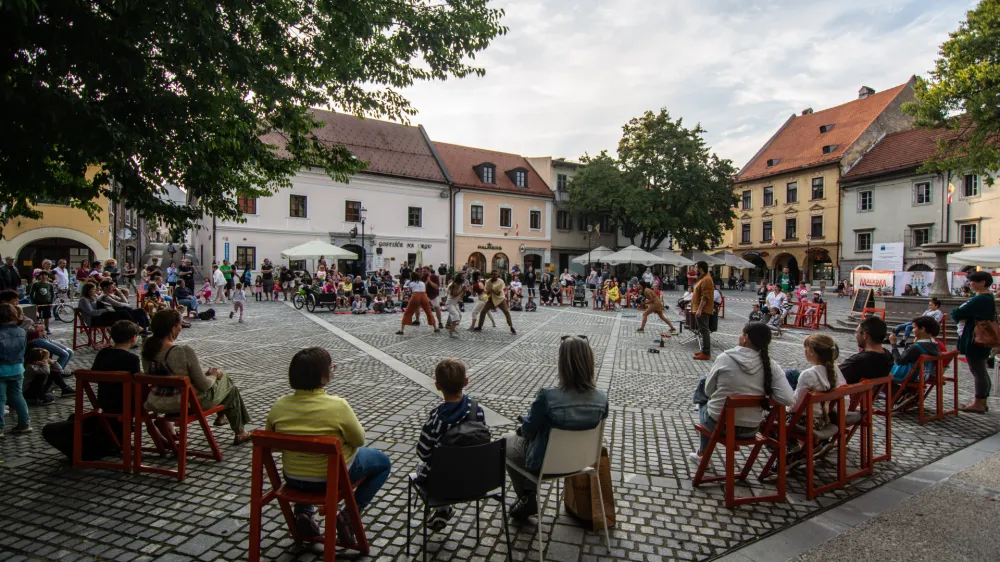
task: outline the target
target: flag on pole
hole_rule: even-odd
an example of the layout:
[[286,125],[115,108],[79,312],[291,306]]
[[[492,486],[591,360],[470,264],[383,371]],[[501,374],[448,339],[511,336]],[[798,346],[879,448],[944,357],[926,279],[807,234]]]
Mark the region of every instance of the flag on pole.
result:
[[598,238],[598,242],[600,239],[600,225],[598,224],[596,225],[595,226],[595,231],[597,232]]
[[947,193],[948,193],[947,202],[949,206],[952,202],[952,198],[954,190],[955,192],[955,187],[953,183],[949,183]]
[[519,236],[519,223],[516,223],[515,226],[515,236]]
[[772,232],[771,246],[776,248],[777,244],[774,234]]

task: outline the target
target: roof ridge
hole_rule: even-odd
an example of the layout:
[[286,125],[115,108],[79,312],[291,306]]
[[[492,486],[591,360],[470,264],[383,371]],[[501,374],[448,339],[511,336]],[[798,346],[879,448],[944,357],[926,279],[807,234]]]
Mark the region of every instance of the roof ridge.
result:
[[407,128],[416,129],[417,125],[410,125],[375,117],[359,116],[352,113],[335,111],[322,108],[311,107],[307,110],[321,112],[338,116],[350,117],[362,121],[368,121]]
[[486,149],[482,148],[459,144],[440,141],[434,141],[435,144],[445,145],[458,148],[462,148],[481,151],[486,152],[490,152],[498,154],[503,154],[520,158],[524,159],[528,158],[521,154],[490,149]]
[[875,96],[880,96],[887,94],[896,90],[890,98],[894,99],[905,87],[910,82],[908,81],[901,84],[882,91],[871,94],[864,98],[858,98],[844,102],[840,104],[833,106],[805,115],[795,116],[798,117],[805,117],[814,116],[842,108],[851,104],[864,102]]

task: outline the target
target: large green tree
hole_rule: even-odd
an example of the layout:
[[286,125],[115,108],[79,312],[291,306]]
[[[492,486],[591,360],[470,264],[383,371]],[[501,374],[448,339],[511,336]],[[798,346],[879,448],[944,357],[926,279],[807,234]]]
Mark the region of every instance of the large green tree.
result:
[[[488,7],[488,0],[188,0],[0,0],[0,121],[5,125],[0,140],[0,228],[16,217],[38,218],[37,201],[61,200],[96,214],[96,198],[102,194],[173,226],[188,224],[205,213],[226,219],[241,220],[234,195],[265,196],[289,184],[291,176],[304,165],[322,167],[333,178],[343,181],[365,166],[342,147],[322,145],[311,132],[319,125],[307,112],[308,107],[325,106],[355,114],[404,120],[415,112],[400,91],[416,81],[484,73],[467,61],[507,29],[500,23],[502,11]],[[157,197],[167,182],[185,187],[196,206],[178,206]],[[281,151],[260,141],[261,135],[279,130],[285,138]]]
[[718,245],[725,229],[732,227],[736,200],[733,190],[733,180],[736,171],[731,162],[710,152],[703,138],[704,131],[699,124],[692,128],[685,127],[681,119],[673,120],[664,108],[657,113],[649,111],[625,124],[616,159],[604,152],[593,158],[584,157],[585,166],[580,169],[568,187],[571,208],[593,215],[607,214],[613,222],[632,243],[648,251],[656,250],[669,236],[685,250],[704,250]]
[[915,123],[924,127],[949,130],[938,143],[938,150],[934,158],[922,167],[926,171],[958,170],[975,172],[985,176],[991,186],[994,180],[988,173],[1000,170],[1000,0],[982,0],[977,8],[967,13],[967,20],[940,46],[940,56],[928,80],[918,76],[915,87],[916,102],[904,104],[904,110],[917,118]]

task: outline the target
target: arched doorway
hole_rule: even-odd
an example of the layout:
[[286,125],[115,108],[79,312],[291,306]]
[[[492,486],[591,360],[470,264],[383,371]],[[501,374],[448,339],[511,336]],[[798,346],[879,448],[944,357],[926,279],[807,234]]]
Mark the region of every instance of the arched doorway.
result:
[[93,262],[96,256],[93,250],[83,243],[67,238],[44,238],[32,242],[21,248],[17,255],[16,266],[23,279],[30,279],[33,269],[40,268],[43,260],[47,259],[51,260],[54,267],[61,258],[67,261],[69,271],[74,271],[79,268],[84,260]]
[[470,268],[479,272],[484,273],[486,266],[486,259],[484,255],[480,252],[475,252],[470,254],[467,261]]
[[801,276],[797,260],[793,255],[786,253],[781,253],[774,258],[774,265],[772,274],[774,282],[778,282],[783,274],[783,270],[787,267],[789,270],[790,281],[793,286],[797,285]]
[[361,246],[354,244],[348,244],[342,247],[343,249],[357,254],[358,258],[357,260],[338,260],[337,266],[338,270],[341,274],[349,274],[353,276],[357,276],[362,275],[363,264],[365,259],[364,250]]
[[492,257],[491,271],[495,270],[500,272],[507,273],[509,270],[509,260],[506,254],[498,252]]
[[806,266],[803,280],[808,281],[817,281],[822,280],[833,281],[834,277],[834,269],[828,251],[822,248],[811,249],[806,259]]
[[759,283],[767,279],[768,275],[768,266],[762,257],[758,255],[754,255],[750,256],[744,255],[744,259],[745,259],[754,265],[753,269],[746,270],[749,277],[748,281],[754,281]]
[[537,254],[524,254],[523,260],[522,271],[527,271],[529,265],[534,267],[534,269],[537,273],[541,269],[542,265],[542,257]]
[[910,266],[907,271],[914,272],[930,272],[934,270],[928,265],[921,263],[917,263]]

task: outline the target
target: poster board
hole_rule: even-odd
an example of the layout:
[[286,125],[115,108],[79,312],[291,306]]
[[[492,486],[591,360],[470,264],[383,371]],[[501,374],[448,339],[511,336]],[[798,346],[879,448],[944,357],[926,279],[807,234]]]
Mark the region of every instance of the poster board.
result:
[[852,312],[861,314],[873,292],[873,289],[859,289],[855,291],[854,300],[852,308]]
[[892,243],[877,243],[872,246],[872,270],[878,270],[899,271],[903,270],[904,256],[904,243],[900,242]]

